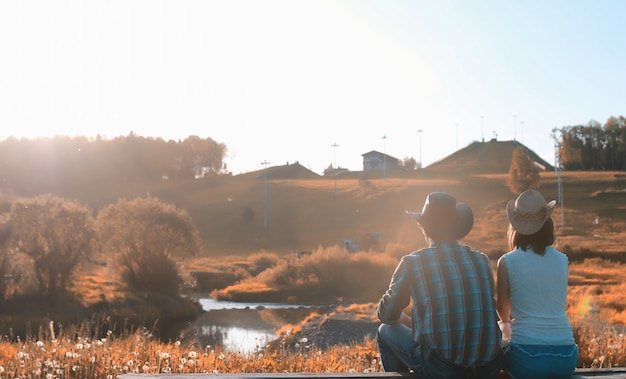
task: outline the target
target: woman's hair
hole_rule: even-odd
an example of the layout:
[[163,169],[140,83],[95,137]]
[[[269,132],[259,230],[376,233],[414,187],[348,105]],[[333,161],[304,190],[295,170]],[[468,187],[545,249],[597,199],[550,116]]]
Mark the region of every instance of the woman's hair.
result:
[[525,251],[529,246],[537,254],[544,255],[546,247],[550,246],[555,242],[554,227],[553,220],[549,217],[539,231],[531,235],[524,235],[519,233],[509,224],[508,234],[509,249],[520,248]]

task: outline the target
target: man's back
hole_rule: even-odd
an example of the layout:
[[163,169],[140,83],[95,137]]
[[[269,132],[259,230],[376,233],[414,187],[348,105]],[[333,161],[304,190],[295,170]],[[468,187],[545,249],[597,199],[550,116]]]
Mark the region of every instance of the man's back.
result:
[[414,339],[428,345],[442,357],[450,362],[463,366],[480,365],[490,361],[498,355],[500,347],[500,336],[497,324],[497,314],[495,309],[493,271],[489,260],[486,255],[455,243],[438,243],[430,247],[414,252],[406,257],[406,263],[409,267],[408,272],[414,285],[411,296],[413,300],[412,314]]

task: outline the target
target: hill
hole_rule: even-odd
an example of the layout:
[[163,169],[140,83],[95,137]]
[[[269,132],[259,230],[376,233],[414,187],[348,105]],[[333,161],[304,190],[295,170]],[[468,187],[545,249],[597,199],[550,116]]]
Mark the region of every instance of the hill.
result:
[[[405,214],[405,210],[420,210],[427,193],[434,191],[447,191],[471,206],[475,213],[475,227],[464,241],[477,248],[497,254],[505,249],[507,222],[504,209],[507,201],[515,197],[505,184],[511,153],[517,142],[492,142],[474,143],[426,169],[413,172],[388,173],[386,179],[375,173],[354,173],[339,176],[335,187],[334,178],[319,176],[297,163],[267,168],[267,179],[261,171],[235,176],[216,176],[199,180],[177,181],[170,180],[107,182],[60,182],[55,195],[77,200],[95,211],[122,198],[130,199],[149,194],[188,211],[202,238],[206,256],[245,255],[263,250],[280,254],[311,250],[321,246],[343,245],[347,239],[363,249],[385,249],[412,250],[425,244],[413,221]],[[558,208],[554,215],[561,244],[598,251],[621,252],[624,239],[622,233],[626,225],[626,174],[619,172],[563,172],[562,179],[564,209]],[[554,172],[546,171],[541,174],[541,191],[548,199],[557,199],[558,184]],[[5,204],[12,196],[4,194]],[[536,157],[541,164],[549,165]]]
[[492,140],[488,142],[474,142],[439,161],[432,164],[427,167],[429,169],[454,173],[470,173],[474,174],[483,173],[508,173],[512,158],[514,149],[522,147],[527,149],[532,160],[538,163],[544,167],[546,171],[554,170],[554,167],[540,157],[533,151],[518,141],[500,141]]

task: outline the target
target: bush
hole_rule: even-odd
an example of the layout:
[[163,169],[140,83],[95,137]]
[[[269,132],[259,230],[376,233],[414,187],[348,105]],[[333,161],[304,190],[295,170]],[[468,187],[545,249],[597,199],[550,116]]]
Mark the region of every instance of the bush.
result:
[[130,290],[153,291],[177,296],[185,275],[176,262],[177,258],[196,254],[200,248],[198,233],[190,217],[186,212],[152,197],[145,198],[137,198],[131,201],[122,200],[101,210],[97,218],[97,228],[103,251],[112,258],[112,262],[118,269],[123,282]]

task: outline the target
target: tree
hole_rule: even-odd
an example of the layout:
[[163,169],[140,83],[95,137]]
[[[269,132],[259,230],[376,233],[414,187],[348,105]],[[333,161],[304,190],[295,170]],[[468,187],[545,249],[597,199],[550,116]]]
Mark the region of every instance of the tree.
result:
[[507,181],[507,185],[513,194],[518,195],[526,190],[538,188],[540,179],[539,170],[528,154],[528,151],[522,147],[517,147],[513,152],[512,160]]
[[413,157],[405,157],[402,162],[403,167],[407,169],[408,170],[413,171],[419,168],[421,168],[421,162],[418,163]]
[[11,229],[7,248],[14,252],[14,257],[25,256],[32,261],[39,290],[43,294],[66,290],[73,270],[83,257],[91,253],[94,234],[92,213],[88,208],[76,202],[49,195],[43,195],[33,198],[18,199],[13,203],[10,214]]
[[176,258],[196,254],[200,249],[200,239],[197,231],[186,211],[178,209],[173,205],[165,203],[156,198],[150,196],[131,200],[121,200],[102,209],[95,220],[102,251],[111,257],[113,266],[118,269],[122,281],[130,290],[151,291],[174,295],[178,295],[180,286],[185,282],[183,269],[176,263]]

